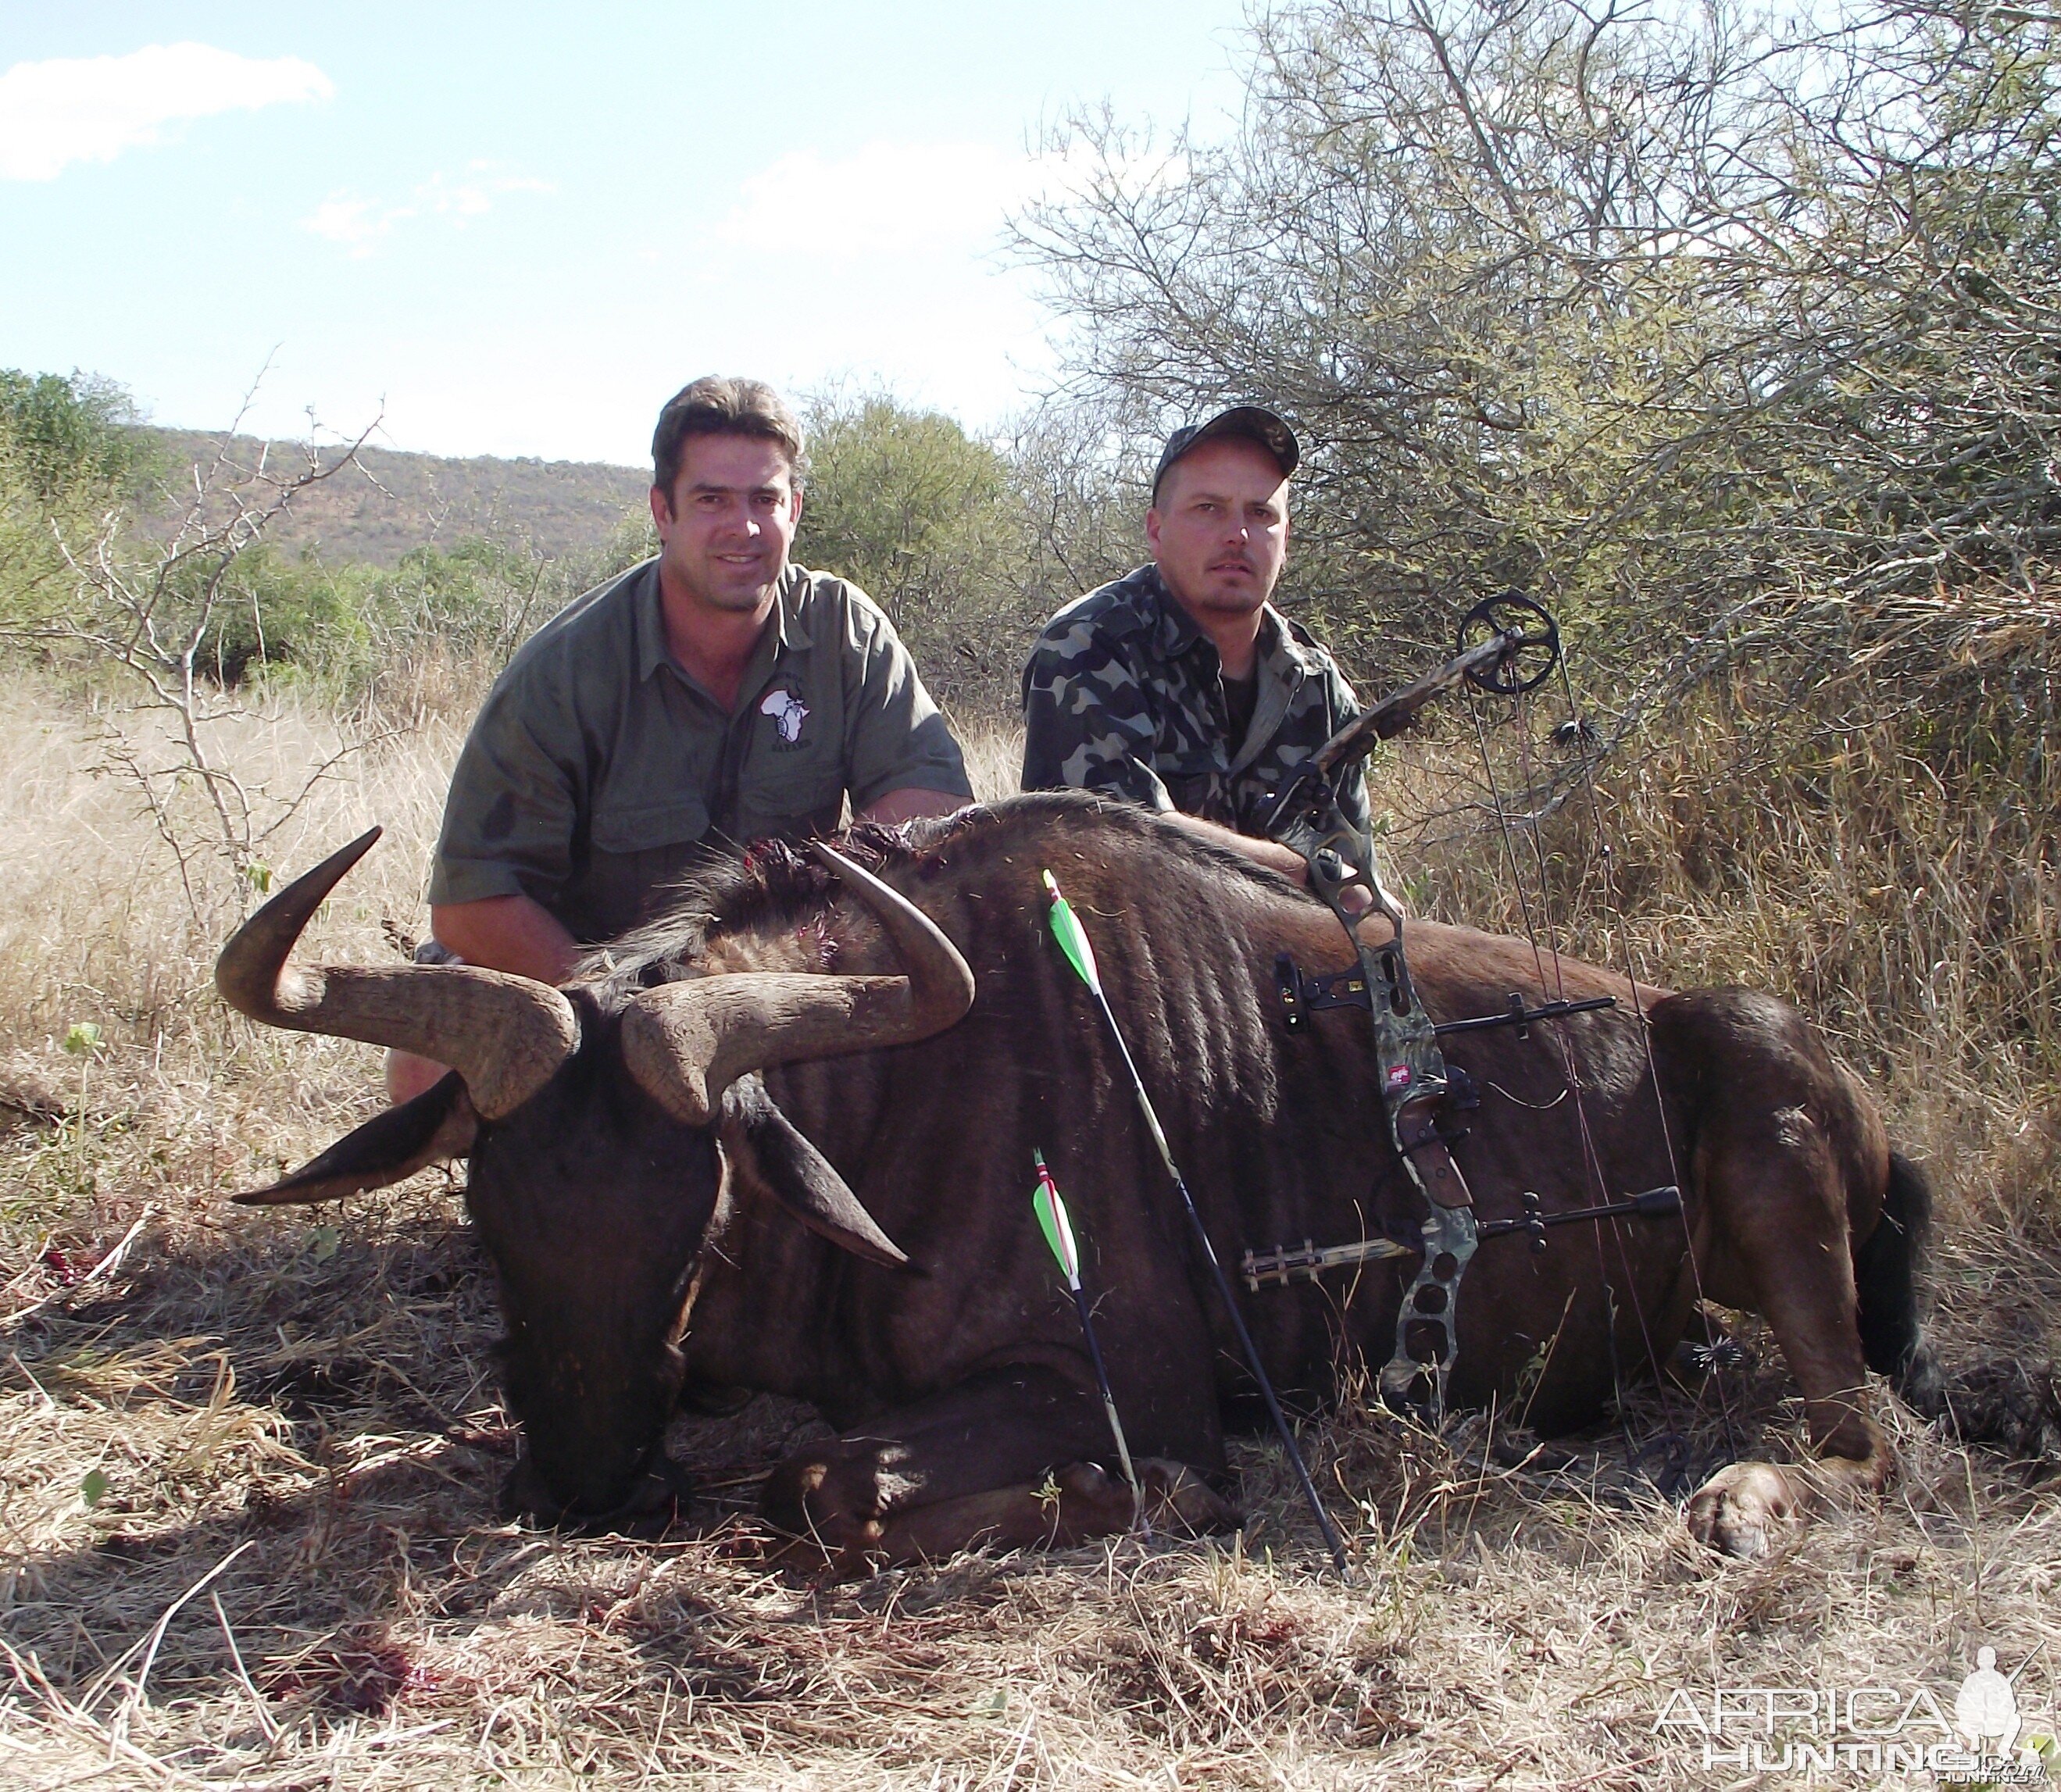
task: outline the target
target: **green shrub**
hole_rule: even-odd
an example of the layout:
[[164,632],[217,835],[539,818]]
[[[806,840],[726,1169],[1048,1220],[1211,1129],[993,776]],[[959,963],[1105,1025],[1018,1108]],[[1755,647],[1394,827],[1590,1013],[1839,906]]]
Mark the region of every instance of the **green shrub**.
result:
[[35,375],[0,369],[0,625],[30,626],[48,620],[65,601],[75,583],[60,542],[83,545],[98,537],[103,517],[126,503],[155,464],[147,448],[130,427],[135,413],[125,393],[110,382],[88,375]]
[[46,512],[58,512],[129,494],[152,465],[148,450],[131,426],[138,420],[134,405],[122,388],[94,375],[31,375],[12,370],[0,370],[0,458],[22,490]]
[[931,690],[942,700],[983,707],[1014,706],[1014,682],[1044,600],[1027,588],[1030,522],[1010,460],[943,414],[910,409],[884,394],[856,400],[819,398],[807,415],[811,468],[796,553],[806,564],[852,579],[878,602],[906,639]]

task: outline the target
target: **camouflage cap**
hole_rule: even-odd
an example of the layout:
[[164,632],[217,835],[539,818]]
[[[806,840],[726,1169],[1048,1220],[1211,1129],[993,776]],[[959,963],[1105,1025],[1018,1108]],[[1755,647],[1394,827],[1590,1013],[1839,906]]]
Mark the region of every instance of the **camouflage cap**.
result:
[[1272,410],[1255,405],[1241,405],[1226,410],[1199,426],[1189,426],[1176,430],[1167,439],[1152,479],[1155,503],[1167,471],[1183,456],[1204,442],[1228,436],[1241,436],[1258,443],[1275,458],[1284,478],[1293,473],[1300,459],[1297,440],[1287,422]]

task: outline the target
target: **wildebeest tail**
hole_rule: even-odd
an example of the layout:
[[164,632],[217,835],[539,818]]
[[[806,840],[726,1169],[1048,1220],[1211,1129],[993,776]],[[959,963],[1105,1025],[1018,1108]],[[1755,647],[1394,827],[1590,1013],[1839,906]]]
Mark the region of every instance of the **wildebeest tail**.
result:
[[1943,1377],[1924,1338],[1923,1315],[1919,1280],[1927,1254],[1932,1216],[1931,1196],[1922,1173],[1908,1159],[1892,1151],[1887,1190],[1878,1225],[1854,1252],[1860,1338],[1867,1366],[1887,1376],[1901,1398],[1927,1417],[1939,1417],[1946,1405]]

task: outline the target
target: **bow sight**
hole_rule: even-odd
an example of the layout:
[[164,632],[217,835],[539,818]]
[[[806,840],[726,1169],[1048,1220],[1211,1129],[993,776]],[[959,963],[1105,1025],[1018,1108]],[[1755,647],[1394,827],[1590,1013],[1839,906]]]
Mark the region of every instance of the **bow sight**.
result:
[[[1403,913],[1379,880],[1371,839],[1348,821],[1337,798],[1339,777],[1382,742],[1407,730],[1433,700],[1467,684],[1492,695],[1515,698],[1535,688],[1561,664],[1559,627],[1549,613],[1533,600],[1511,591],[1483,601],[1462,619],[1453,658],[1360,715],[1325,743],[1284,790],[1268,825],[1268,834],[1305,860],[1311,890],[1331,908],[1355,947],[1359,968],[1322,978],[1306,976],[1286,957],[1276,967],[1280,994],[1291,1030],[1314,1008],[1363,1006],[1371,1018],[1390,1138],[1411,1180],[1427,1201],[1419,1246],[1388,1239],[1247,1256],[1247,1282],[1279,1281],[1376,1258],[1422,1254],[1421,1265],[1399,1307],[1395,1353],[1379,1374],[1381,1392],[1389,1404],[1442,1416],[1447,1381],[1456,1354],[1455,1304],[1463,1270],[1481,1239],[1521,1230],[1541,1249],[1547,1224],[1663,1210],[1655,1190],[1628,1202],[1559,1215],[1528,1211],[1519,1222],[1478,1223],[1468,1187],[1449,1150],[1453,1110],[1475,1104],[1471,1082],[1446,1062],[1437,1041],[1442,1034],[1514,1025],[1522,1037],[1532,1025],[1615,1004],[1611,998],[1527,1006],[1518,994],[1501,1013],[1435,1025],[1421,1005],[1408,973]],[[1360,938],[1361,922],[1374,911],[1389,922],[1390,938],[1373,945]]]

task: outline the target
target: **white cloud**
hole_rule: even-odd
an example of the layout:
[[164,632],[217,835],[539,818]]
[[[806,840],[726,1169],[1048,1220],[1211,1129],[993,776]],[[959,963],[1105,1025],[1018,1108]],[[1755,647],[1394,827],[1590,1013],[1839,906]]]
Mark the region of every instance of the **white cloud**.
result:
[[[737,183],[728,209],[678,242],[658,243],[655,265],[677,271],[668,296],[694,308],[694,339],[722,342],[724,362],[798,390],[845,380],[862,387],[883,382],[908,402],[939,405],[982,427],[1021,406],[1030,387],[1045,381],[1055,362],[1050,321],[1035,299],[1036,276],[1006,256],[1006,221],[1038,201],[1059,201],[1109,180],[1134,188],[1181,175],[1185,166],[1174,153],[1141,150],[1107,166],[1086,143],[1035,153],[986,142],[872,141],[840,154],[804,147],[784,153]],[[776,282],[780,302],[769,307],[763,295]]]
[[555,182],[499,173],[496,163],[477,160],[469,164],[464,176],[453,181],[439,172],[417,188],[411,213],[452,217],[460,222],[486,214],[501,195],[523,192],[547,194],[556,190]]
[[[826,158],[811,149],[790,152],[742,182],[739,200],[717,228],[719,239],[735,247],[846,259],[943,248],[978,249],[996,242],[1007,215],[1030,203],[1075,190],[1095,172],[1085,150],[1012,155],[990,144],[974,142],[894,143],[875,141],[841,158]],[[1151,165],[1159,174],[1181,165],[1163,157]]]
[[17,63],[0,77],[0,179],[47,180],[74,162],[109,162],[126,148],[161,143],[169,125],[228,111],[329,99],[334,86],[322,70],[297,57],[254,60],[198,42],[151,46],[123,56]]
[[902,145],[874,142],[846,157],[829,161],[811,149],[790,151],[742,182],[739,201],[718,226],[721,239],[735,246],[763,251],[792,250],[821,257],[897,252],[994,233],[1028,170],[1028,162],[979,143]]
[[348,245],[358,245],[383,234],[390,227],[391,216],[376,214],[371,201],[347,194],[334,194],[320,204],[314,213],[301,221],[302,227],[329,240]]
[[498,164],[475,161],[456,179],[438,172],[417,186],[408,201],[388,206],[346,191],[332,194],[301,222],[302,229],[348,247],[355,258],[370,256],[378,240],[390,234],[396,224],[424,217],[443,217],[458,228],[490,210],[502,195],[521,192],[549,193],[556,190],[554,182],[498,172]]

